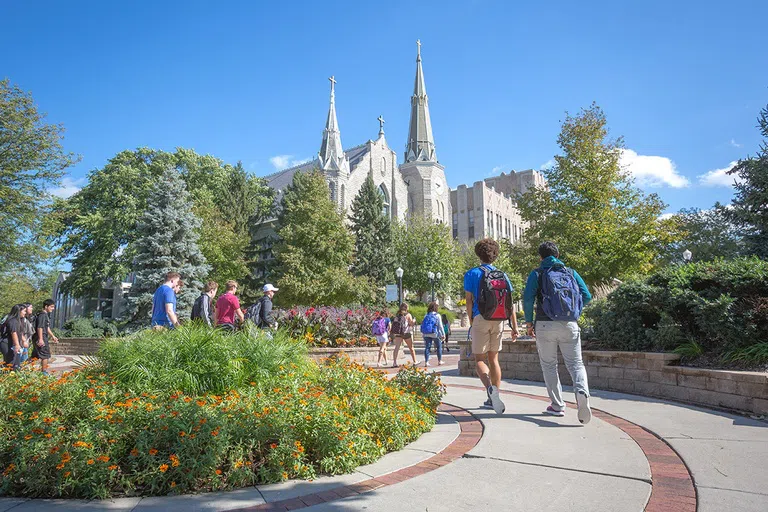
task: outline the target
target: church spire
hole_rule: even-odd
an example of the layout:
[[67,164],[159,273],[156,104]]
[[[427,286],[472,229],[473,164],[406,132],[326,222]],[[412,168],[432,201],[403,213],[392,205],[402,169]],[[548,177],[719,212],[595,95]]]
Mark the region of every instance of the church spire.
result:
[[320,168],[323,170],[333,170],[338,171],[342,169],[345,158],[340,136],[335,106],[335,85],[336,81],[333,76],[328,79],[331,83],[330,100],[330,105],[325,128],[323,132],[323,137],[321,147],[319,154]]
[[409,133],[405,156],[405,162],[418,161],[437,161],[428,105],[428,101],[422,68],[421,53],[420,54],[421,43],[417,39],[417,64],[414,91],[411,101],[411,112]]

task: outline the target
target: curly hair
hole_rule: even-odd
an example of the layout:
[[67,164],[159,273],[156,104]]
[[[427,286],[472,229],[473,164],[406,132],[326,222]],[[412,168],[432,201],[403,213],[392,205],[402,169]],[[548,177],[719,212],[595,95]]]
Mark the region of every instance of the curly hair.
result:
[[474,250],[479,259],[484,263],[492,263],[499,257],[500,247],[497,241],[491,238],[484,238],[477,242]]
[[542,259],[546,258],[550,256],[557,258],[559,257],[559,252],[558,248],[554,242],[550,241],[545,241],[539,246],[538,251],[539,254]]

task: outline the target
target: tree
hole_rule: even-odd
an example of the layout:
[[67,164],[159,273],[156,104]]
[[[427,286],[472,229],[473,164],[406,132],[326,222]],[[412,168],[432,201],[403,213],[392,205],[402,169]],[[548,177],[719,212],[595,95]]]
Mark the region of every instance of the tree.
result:
[[395,265],[403,268],[403,288],[417,292],[420,296],[429,291],[431,287],[427,276],[427,272],[440,273],[442,278],[435,282],[435,294],[456,293],[463,277],[462,259],[457,245],[452,238],[450,227],[444,224],[435,224],[430,218],[416,217],[403,224],[399,223],[394,226],[393,234],[395,257]]
[[95,293],[108,278],[123,279],[131,271],[135,253],[136,227],[147,208],[147,197],[159,185],[161,175],[169,166],[177,169],[185,183],[195,212],[201,219],[199,232],[202,236],[200,247],[212,267],[212,274],[220,279],[241,279],[247,272],[245,248],[249,240],[247,223],[242,220],[247,215],[259,217],[264,209],[271,206],[273,194],[262,179],[247,175],[241,166],[231,166],[210,155],[199,155],[191,150],[179,148],[173,153],[144,148],[131,151],[124,151],[111,158],[103,168],[91,171],[87,185],[69,199],[57,202],[54,210],[62,255],[71,259],[72,271],[64,286],[75,296]]
[[36,311],[40,311],[43,301],[52,297],[52,290],[58,276],[58,271],[50,270],[46,272],[38,273],[13,271],[0,274],[0,310],[0,318],[8,314],[12,306],[19,303],[32,303]]
[[692,209],[683,209],[672,217],[680,234],[679,239],[665,247],[662,256],[665,263],[679,262],[683,260],[682,254],[684,250],[691,250],[694,261],[712,261],[719,258],[735,258],[743,252],[743,243],[736,228],[723,214],[722,210],[715,208],[708,210]]
[[727,173],[738,178],[735,184],[736,192],[730,207],[725,207],[720,204],[716,205],[721,214],[738,227],[743,235],[746,252],[764,259],[768,259],[768,105],[760,113],[758,119],[758,126],[763,138],[757,156],[741,160]]
[[43,231],[43,222],[51,198],[46,189],[57,184],[65,169],[75,163],[79,159],[71,153],[65,153],[61,145],[64,129],[62,125],[45,124],[45,114],[39,113],[30,94],[11,84],[7,78],[0,81],[0,272],[23,266],[28,267],[41,255],[46,242]]
[[324,177],[318,170],[294,175],[292,184],[287,187],[281,201],[278,223],[280,227],[278,231],[279,240],[275,247],[275,254],[280,292],[276,297],[281,304],[294,305],[341,305],[357,302],[370,302],[374,297],[373,283],[364,278],[356,278],[350,274],[354,248],[354,239],[345,224],[344,218],[330,198],[328,186]]
[[566,115],[557,143],[564,153],[555,157],[555,165],[543,171],[549,187],[530,190],[520,197],[518,203],[522,218],[531,224],[524,236],[524,246],[513,246],[513,255],[522,259],[529,269],[538,263],[535,249],[543,240],[552,240],[559,246],[561,254],[570,266],[577,268],[587,283],[592,285],[608,282],[612,279],[647,273],[655,264],[659,245],[670,241],[671,235],[665,225],[657,220],[665,206],[656,194],[645,195],[635,187],[631,176],[620,164],[620,157],[623,146],[623,139],[607,140],[608,132],[605,114],[594,104],[576,116]]
[[137,238],[134,245],[135,250],[134,263],[136,278],[131,288],[128,303],[128,309],[135,322],[148,323],[151,310],[153,294],[169,271],[180,272],[184,284],[177,298],[177,311],[182,317],[187,316],[195,299],[199,294],[209,270],[206,260],[198,246],[200,220],[192,213],[190,196],[178,171],[168,166],[162,175],[159,184],[148,194],[147,207],[137,225]]
[[376,188],[372,178],[368,176],[351,206],[352,231],[355,237],[355,256],[353,268],[354,275],[367,277],[378,286],[383,286],[392,275],[394,257],[392,251],[392,234],[390,220],[384,212],[384,203],[383,198]]

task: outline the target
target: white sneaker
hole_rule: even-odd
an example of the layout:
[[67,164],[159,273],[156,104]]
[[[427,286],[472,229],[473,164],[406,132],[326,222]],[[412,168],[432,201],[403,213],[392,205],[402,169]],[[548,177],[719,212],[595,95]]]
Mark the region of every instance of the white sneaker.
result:
[[505,405],[501,400],[499,394],[499,389],[494,386],[489,386],[488,391],[492,404],[493,408],[497,415],[502,415],[505,411]]
[[576,394],[576,399],[578,408],[578,412],[577,416],[580,423],[585,424],[589,423],[592,417],[591,409],[590,409],[588,397],[583,391],[578,391]]
[[426,362],[425,360],[424,367],[428,367],[431,366],[429,362],[427,360]]

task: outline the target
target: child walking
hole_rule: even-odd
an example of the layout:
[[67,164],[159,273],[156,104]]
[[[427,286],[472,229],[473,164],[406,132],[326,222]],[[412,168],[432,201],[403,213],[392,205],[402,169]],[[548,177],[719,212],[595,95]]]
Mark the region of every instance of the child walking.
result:
[[386,309],[382,309],[377,315],[372,324],[372,333],[376,339],[379,345],[379,350],[377,362],[377,366],[381,367],[387,364],[386,348],[389,341],[389,332],[391,328],[391,324],[388,311]]

